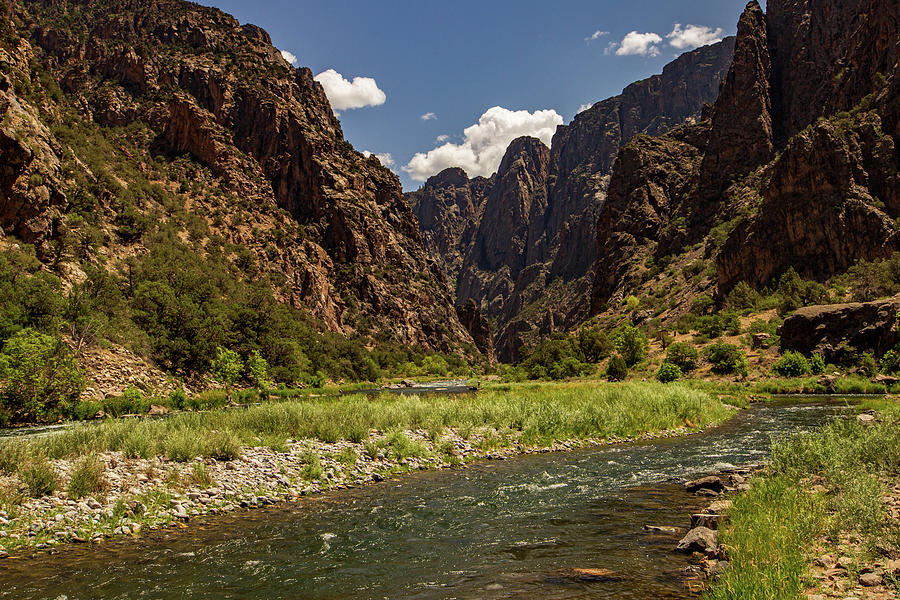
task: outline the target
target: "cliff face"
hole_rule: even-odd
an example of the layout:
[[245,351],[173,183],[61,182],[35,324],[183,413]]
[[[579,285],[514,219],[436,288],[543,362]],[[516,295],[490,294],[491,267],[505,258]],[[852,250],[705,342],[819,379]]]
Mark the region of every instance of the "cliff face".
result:
[[[2,56],[5,78],[0,84],[0,107],[5,119],[0,135],[0,228],[36,246],[43,259],[51,256],[60,226],[78,229],[67,217],[79,192],[74,180],[99,180],[79,157],[93,152],[82,136],[121,137],[122,170],[109,174],[123,188],[131,187],[125,170],[134,169],[171,193],[207,225],[209,236],[219,236],[251,256],[254,269],[280,275],[279,295],[336,331],[351,334],[362,331],[394,342],[420,345],[428,350],[457,351],[472,347],[472,340],[457,316],[443,271],[428,257],[417,221],[403,197],[398,178],[373,158],[365,158],[347,143],[322,89],[308,69],[294,69],[282,57],[262,28],[241,24],[223,12],[178,0],[25,1],[15,7],[21,41]],[[122,216],[123,202],[113,190],[99,197],[97,228],[108,233]],[[171,208],[164,197],[149,197],[127,205],[141,215],[158,214],[165,220]],[[141,253],[140,243],[107,236],[104,253],[113,257]],[[196,181],[179,180],[171,174],[183,167],[209,174]],[[74,165],[71,173],[59,173],[62,158]]]
[[[601,216],[597,234],[601,248],[592,300],[593,310],[599,311],[626,294],[646,295],[653,287],[641,265],[623,263],[627,256],[649,256],[650,262],[701,261],[705,275],[691,282],[686,298],[701,292],[723,296],[742,280],[761,289],[792,267],[805,277],[822,280],[844,271],[860,259],[873,260],[900,250],[897,222],[898,211],[898,44],[900,40],[900,5],[897,1],[841,0],[769,0],[767,15],[752,1],[740,19],[734,59],[710,116],[707,142],[686,144],[675,132],[655,140],[637,139],[621,153],[613,174],[609,200]],[[675,275],[660,275],[655,283],[675,286]]]
[[[704,104],[714,101],[732,58],[734,38],[687,53],[665,67],[662,74],[628,86],[621,95],[599,103],[576,116],[571,124],[558,128],[550,150],[537,148],[538,141],[515,140],[500,169],[490,180],[478,179],[467,182],[458,178],[458,170],[446,171],[427,182],[423,189],[408,196],[419,219],[430,250],[441,259],[450,278],[457,279],[457,302],[475,300],[495,326],[498,356],[505,361],[517,358],[519,348],[545,335],[576,325],[588,317],[593,266],[597,258],[596,221],[604,203],[612,168],[619,150],[637,134],[658,135],[691,118],[698,117]],[[463,211],[449,197],[465,197],[472,210]]]

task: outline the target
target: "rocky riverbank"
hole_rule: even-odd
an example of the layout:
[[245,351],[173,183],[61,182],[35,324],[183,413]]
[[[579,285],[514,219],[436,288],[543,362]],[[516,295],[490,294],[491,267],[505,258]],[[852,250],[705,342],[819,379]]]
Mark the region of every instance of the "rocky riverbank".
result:
[[[149,460],[127,458],[120,452],[104,452],[97,456],[103,467],[103,492],[74,499],[67,491],[78,460],[51,461],[59,481],[58,492],[41,498],[20,499],[13,510],[0,511],[0,558],[63,550],[69,543],[99,543],[113,536],[138,536],[144,531],[188,524],[194,516],[222,514],[295,499],[329,489],[359,487],[418,470],[461,467],[475,460],[500,460],[523,454],[557,451],[700,433],[700,428],[683,427],[633,437],[566,441],[543,447],[532,447],[493,429],[474,431],[447,430],[435,440],[424,429],[387,435],[374,431],[362,444],[345,441],[331,443],[309,440],[287,440],[283,447],[244,447],[239,458],[227,461],[197,459],[187,464],[157,458]],[[0,478],[0,494],[23,488],[17,476]]]

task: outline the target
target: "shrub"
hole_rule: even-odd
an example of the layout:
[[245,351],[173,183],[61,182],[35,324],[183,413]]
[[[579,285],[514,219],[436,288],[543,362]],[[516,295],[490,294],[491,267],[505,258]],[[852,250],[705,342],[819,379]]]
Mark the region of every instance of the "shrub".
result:
[[668,383],[679,380],[683,375],[682,370],[675,364],[667,362],[663,362],[657,371],[656,376],[657,380],[663,383]]
[[885,353],[880,362],[881,370],[883,373],[892,375],[900,373],[900,353],[895,350],[890,350]]
[[666,362],[678,366],[683,373],[688,373],[696,369],[699,365],[699,351],[693,346],[684,342],[676,342],[669,346],[666,357]]
[[742,281],[737,284],[728,295],[726,300],[726,304],[733,309],[738,310],[746,310],[755,308],[761,299],[760,294],[746,283]]
[[707,295],[701,295],[693,300],[690,311],[692,314],[700,316],[708,314],[712,310],[714,303],[713,299]]
[[615,340],[616,349],[621,357],[625,360],[627,366],[631,367],[642,361],[646,356],[649,342],[645,335],[638,329],[631,325],[626,325],[618,330]]
[[792,266],[780,279],[776,294],[778,301],[778,313],[783,315],[804,306],[826,303],[829,299],[828,293],[824,286],[816,282],[803,280]]
[[611,381],[622,381],[627,377],[628,371],[628,366],[626,361],[621,355],[614,355],[610,360],[606,372],[607,378]]
[[192,466],[192,470],[190,478],[191,483],[201,488],[208,488],[214,485],[215,483],[205,462],[195,462]]
[[170,393],[169,400],[170,405],[173,410],[183,410],[187,404],[188,398],[183,388],[177,388]]
[[862,374],[867,377],[873,377],[878,371],[877,365],[874,357],[872,353],[863,353],[859,358],[858,364],[857,366]]
[[30,329],[25,329],[8,339],[3,349],[5,377],[7,384],[2,393],[2,401],[11,412],[28,414],[44,418],[77,401],[80,392],[84,389],[85,381],[69,348],[58,338]]
[[809,362],[810,373],[814,375],[820,375],[824,373],[826,365],[823,355],[816,353],[818,354],[813,354]]
[[229,396],[232,388],[239,378],[243,370],[243,364],[239,355],[233,351],[218,346],[216,358],[211,365],[211,371],[216,378],[225,388]]
[[614,345],[605,332],[598,327],[584,328],[578,331],[578,346],[586,362],[595,363],[600,361],[609,356],[614,351]]
[[548,372],[549,377],[554,380],[559,380],[590,375],[594,372],[596,366],[583,363],[573,356],[567,356],[557,363],[552,364]]
[[57,473],[47,460],[31,460],[23,468],[19,470],[20,477],[27,488],[29,495],[34,498],[39,498],[53,494],[56,490],[59,482]]
[[718,342],[710,346],[705,350],[704,355],[707,361],[711,364],[713,372],[719,374],[738,374],[743,376],[747,376],[749,366],[746,357],[742,351],[735,345],[722,342]]
[[307,384],[311,387],[316,389],[320,389],[324,387],[326,383],[327,379],[325,374],[321,371],[317,371],[315,374],[308,376],[307,380]]
[[253,350],[246,363],[249,379],[258,390],[266,390],[270,385],[268,374],[269,368],[269,364],[260,354],[258,350]]
[[721,337],[725,330],[725,325],[722,319],[717,315],[699,317],[697,321],[696,326],[698,332],[710,339]]
[[107,483],[104,463],[95,455],[89,455],[77,460],[70,474],[70,479],[66,489],[69,498],[77,500],[93,494],[101,493],[106,489]]
[[237,435],[233,432],[229,431],[215,431],[204,438],[202,454],[207,457],[217,460],[229,461],[234,460],[240,457],[242,452],[241,442]]
[[803,355],[798,352],[787,351],[773,366],[773,370],[776,374],[787,377],[799,377],[807,374],[810,370],[810,366],[808,361]]

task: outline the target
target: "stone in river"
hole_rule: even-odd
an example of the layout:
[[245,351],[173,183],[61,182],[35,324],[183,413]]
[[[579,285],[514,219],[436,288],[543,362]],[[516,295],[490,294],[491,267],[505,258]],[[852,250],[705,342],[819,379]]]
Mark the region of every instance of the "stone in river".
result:
[[717,533],[709,528],[703,527],[698,527],[693,529],[680,541],[676,547],[676,551],[688,554],[695,552],[704,552],[713,549],[717,546]]

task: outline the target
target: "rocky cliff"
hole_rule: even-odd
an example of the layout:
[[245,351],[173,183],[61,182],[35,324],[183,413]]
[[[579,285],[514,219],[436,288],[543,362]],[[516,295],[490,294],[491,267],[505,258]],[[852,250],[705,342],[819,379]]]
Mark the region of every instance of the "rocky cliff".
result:
[[[678,289],[679,293],[657,312],[685,310],[691,298],[703,292],[721,298],[742,280],[761,290],[793,266],[805,278],[822,280],[844,271],[860,259],[874,260],[900,249],[898,230],[897,78],[900,4],[895,1],[770,0],[766,15],[756,1],[749,3],[740,20],[734,58],[717,100],[687,144],[684,129],[655,139],[637,138],[619,155],[597,233],[601,251],[592,298],[595,313],[610,307],[627,294],[653,298],[655,289]],[[647,258],[625,264],[634,255]]]
[[441,260],[450,279],[456,281],[457,302],[475,300],[495,326],[498,356],[505,361],[517,358],[519,348],[555,331],[568,329],[588,317],[592,270],[597,257],[596,222],[605,200],[611,170],[620,149],[637,134],[660,135],[686,120],[699,117],[704,104],[714,101],[731,61],[735,41],[731,39],[687,53],[665,67],[662,74],[628,86],[621,95],[596,104],[557,131],[549,150],[536,140],[520,139],[512,143],[500,168],[492,178],[462,179],[459,169],[449,170],[429,180],[420,191],[408,194],[430,250]]
[[[347,143],[325,95],[308,68],[295,69],[283,59],[266,32],[254,25],[244,25],[218,10],[178,0],[31,0],[15,4],[14,33],[7,33],[1,53],[0,110],[4,118],[0,134],[0,226],[5,233],[35,246],[39,257],[69,281],[82,280],[85,267],[95,265],[121,272],[126,258],[144,253],[142,231],[160,223],[183,221],[192,225],[182,234],[200,253],[222,247],[248,279],[267,273],[279,298],[306,312],[331,331],[423,347],[427,351],[468,352],[474,341],[459,321],[443,270],[429,258],[416,218],[403,197],[398,178],[374,158],[365,158]],[[60,251],[71,239],[92,238],[80,254]]]

